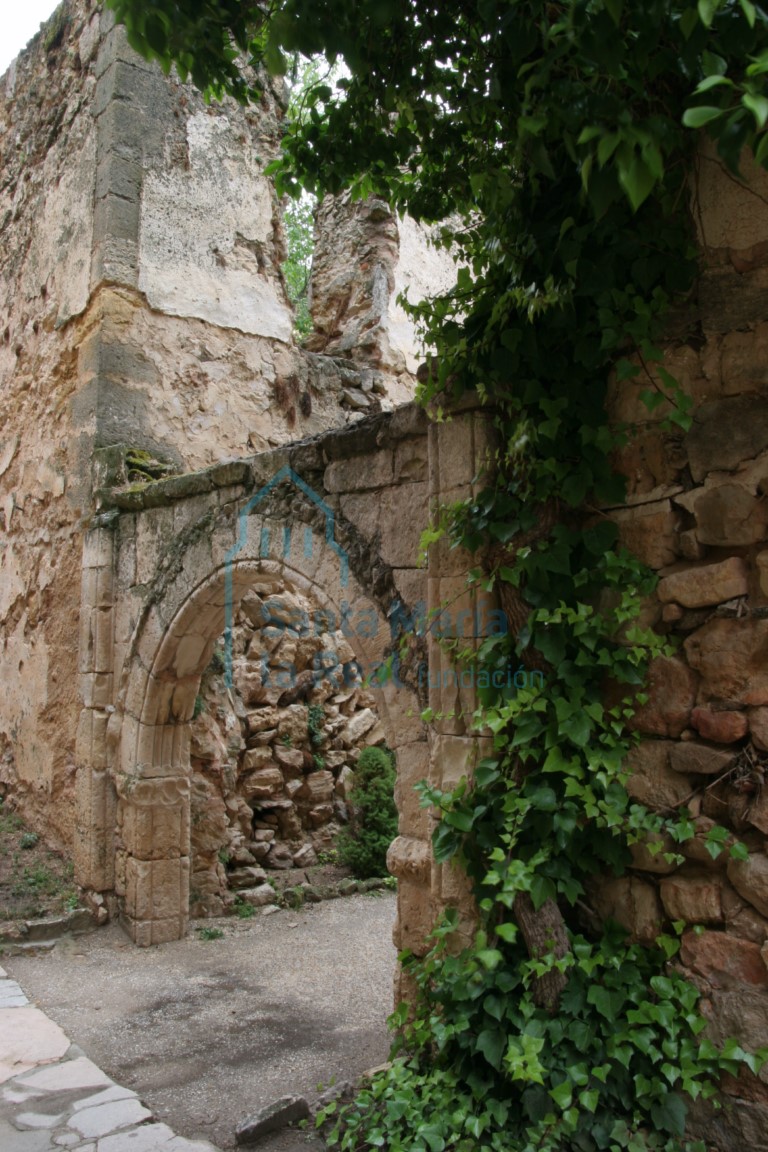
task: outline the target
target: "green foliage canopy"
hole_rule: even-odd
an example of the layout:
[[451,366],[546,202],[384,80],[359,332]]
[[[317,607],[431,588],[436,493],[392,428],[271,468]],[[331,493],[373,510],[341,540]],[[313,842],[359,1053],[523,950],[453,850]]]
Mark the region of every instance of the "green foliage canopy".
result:
[[338,842],[340,859],[352,869],[354,875],[359,878],[380,877],[387,875],[386,860],[387,850],[397,835],[398,815],[394,799],[395,771],[392,753],[379,747],[368,747],[361,752],[355,771],[354,784],[350,795],[351,823],[349,829],[343,829]]
[[[637,690],[649,659],[665,649],[661,639],[632,625],[653,576],[619,546],[610,520],[584,517],[584,507],[621,502],[624,484],[612,469],[612,453],[624,433],[606,420],[607,383],[638,388],[649,408],[666,405],[668,430],[687,427],[690,402],[664,367],[660,344],[672,305],[685,300],[696,278],[697,257],[688,204],[700,131],[713,137],[722,163],[737,174],[743,148],[768,161],[768,13],[748,0],[277,0],[269,7],[226,0],[110,0],[138,49],[169,66],[172,59],[203,88],[245,99],[258,97],[261,65],[279,72],[292,52],[344,61],[349,71],[338,95],[320,80],[307,94],[304,117],[289,125],[277,178],[283,190],[374,192],[419,218],[439,222],[459,261],[454,292],[415,308],[434,356],[422,394],[434,409],[462,390],[476,389],[495,415],[500,442],[496,479],[470,503],[444,511],[443,523],[455,540],[485,556],[472,579],[528,604],[528,623],[516,634],[488,639],[475,659],[490,671],[535,658],[547,665],[547,685],[482,692],[477,720],[494,734],[493,753],[449,795],[425,787],[424,800],[442,814],[434,845],[439,861],[460,860],[472,878],[482,918],[476,946],[454,957],[449,916],[427,960],[414,967],[423,1002],[407,1033],[411,1049],[364,1093],[334,1137],[348,1150],[377,1147],[414,1152],[587,1152],[685,1148],[686,1100],[711,1093],[719,1070],[756,1069],[761,1061],[731,1042],[719,1053],[702,1035],[696,990],[666,965],[679,946],[672,928],[645,950],[611,926],[585,928],[579,914],[595,875],[625,872],[633,840],[664,851],[694,834],[689,811],[657,815],[630,801],[624,769],[636,696],[611,709],[603,702],[606,677]],[[564,918],[570,948],[566,956],[530,955],[521,938],[514,910],[522,895],[538,910],[553,903]],[[536,982],[556,967],[567,979],[555,1016],[535,996]],[[708,846],[714,857],[724,849],[728,833],[717,829]]]

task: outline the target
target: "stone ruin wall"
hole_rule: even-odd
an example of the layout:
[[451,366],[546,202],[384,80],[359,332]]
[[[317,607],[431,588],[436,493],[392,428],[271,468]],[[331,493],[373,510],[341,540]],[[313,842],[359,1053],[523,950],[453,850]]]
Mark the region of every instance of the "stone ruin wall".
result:
[[359,755],[364,747],[385,745],[385,733],[376,712],[376,695],[366,689],[355,664],[356,656],[343,633],[305,597],[287,591],[280,581],[265,577],[255,582],[240,602],[232,638],[233,683],[230,691],[225,680],[223,640],[203,677],[190,739],[191,795],[190,831],[191,841],[190,916],[220,915],[238,899],[256,906],[274,901],[267,871],[301,869],[332,858],[339,830],[349,821],[348,801]]
[[[142,448],[186,472],[323,430],[401,396],[413,364],[391,296],[406,277],[394,264],[396,222],[382,205],[323,204],[319,217],[358,250],[359,262],[335,269],[331,248],[321,238],[312,289],[316,331],[306,352],[295,347],[279,267],[283,251],[279,204],[261,172],[278,144],[281,99],[272,92],[260,110],[206,108],[195,92],[140,62],[88,0],[69,1],[0,82],[0,396],[0,496],[4,520],[0,562],[2,783],[13,786],[36,825],[65,844],[71,841],[78,630],[83,522],[91,512],[90,469],[94,449],[117,443]],[[694,424],[687,434],[662,431],[663,406],[648,414],[631,382],[615,392],[611,414],[635,430],[616,462],[630,480],[627,506],[612,510],[625,544],[661,574],[658,590],[644,616],[678,645],[674,656],[657,661],[638,721],[644,740],[632,757],[632,795],[654,807],[688,803],[698,829],[681,866],[638,849],[629,875],[600,885],[592,897],[601,916],[614,916],[641,940],[651,939],[665,919],[687,921],[680,961],[703,989],[713,1036],[738,1036],[748,1048],[763,1044],[768,1018],[768,791],[768,504],[768,178],[753,171],[744,189],[704,151],[694,183],[694,205],[705,262],[696,300],[664,362],[695,401]],[[698,1125],[718,1147],[768,1148],[768,1089],[746,1076],[726,1085],[734,1100],[727,1124],[700,1111]],[[465,767],[469,738],[444,726],[432,739],[446,787]],[[192,762],[202,780],[223,766],[226,732],[199,725]],[[748,860],[713,859],[702,840],[713,823],[724,825],[749,848]],[[375,490],[346,497],[349,518],[374,526],[382,510]],[[247,715],[222,720],[243,757],[260,745]],[[210,876],[223,840],[199,848]],[[220,834],[238,852],[235,809]],[[325,778],[317,806],[343,799],[334,775],[332,800]],[[450,899],[454,881],[445,876],[430,899]],[[234,798],[219,788],[213,806]],[[254,640],[241,619],[241,644]]]
[[[308,349],[330,355],[347,357],[362,369],[365,386],[388,392],[401,404],[412,398],[412,382],[420,363],[413,325],[398,299],[403,293],[412,303],[450,289],[455,282],[455,264],[450,254],[431,243],[432,229],[407,217],[398,219],[386,203],[376,198],[354,202],[347,193],[322,200],[316,212],[317,236],[309,293],[314,329],[305,342]],[[357,253],[356,261],[338,261],[339,250]]]
[[[323,431],[410,398],[413,383],[403,359],[415,360],[414,330],[399,326],[400,352],[381,358],[368,341],[362,360],[351,346],[314,352],[296,346],[280,265],[286,253],[280,202],[262,171],[277,152],[284,101],[283,89],[268,85],[260,107],[207,106],[195,89],[139,59],[95,0],[66,0],[0,80],[0,497],[4,530],[0,546],[0,682],[0,788],[11,788],[29,820],[54,843],[71,845],[75,731],[80,704],[75,696],[83,527],[92,510],[93,452],[115,443],[147,453],[177,471],[199,469]],[[336,262],[357,272],[363,259],[355,249],[336,246]],[[333,306],[331,283],[313,293],[318,315]],[[397,227],[391,226],[389,247],[376,258],[398,263]],[[404,273],[389,267],[374,274],[395,290]],[[398,310],[376,294],[377,322]],[[363,362],[370,354],[379,367],[373,375]],[[360,234],[344,238],[365,244]]]
[[[676,849],[684,859],[680,865],[637,845],[629,874],[597,884],[589,898],[602,918],[614,917],[639,940],[651,942],[665,923],[686,921],[679,962],[701,990],[712,1037],[721,1042],[734,1035],[749,1050],[765,1045],[768,1027],[768,467],[768,177],[747,163],[748,185],[739,185],[708,150],[702,153],[693,184],[695,212],[704,262],[696,297],[663,361],[694,401],[693,425],[688,433],[661,430],[666,405],[649,414],[638,396],[647,383],[622,383],[613,396],[612,415],[634,431],[617,462],[628,478],[628,506],[613,511],[623,542],[661,575],[657,592],[644,607],[643,622],[666,634],[676,651],[652,664],[647,701],[635,721],[644,738],[631,757],[630,795],[657,811],[687,805],[693,817],[696,837]],[[719,1114],[703,1103],[695,1106],[693,1132],[720,1150],[768,1149],[768,1073],[725,1078],[726,1108]],[[731,859],[727,850],[714,859],[705,844],[706,834],[718,824],[748,847],[748,860]]]

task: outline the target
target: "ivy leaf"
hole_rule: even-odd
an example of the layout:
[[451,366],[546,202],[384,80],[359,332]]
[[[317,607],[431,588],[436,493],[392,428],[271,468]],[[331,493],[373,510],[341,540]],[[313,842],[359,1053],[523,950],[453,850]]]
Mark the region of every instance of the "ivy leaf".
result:
[[533,1123],[540,1123],[553,1113],[549,1093],[542,1087],[532,1087],[526,1089],[522,1096],[522,1104],[524,1112]]
[[583,501],[587,493],[588,485],[588,479],[581,473],[574,473],[566,478],[561,487],[561,493],[562,497],[567,503],[573,507],[578,507]]
[[433,835],[433,849],[435,860],[439,863],[444,863],[451,859],[460,848],[460,837],[458,833],[444,823],[440,823]]
[[599,985],[592,985],[587,992],[587,1001],[595,1007],[599,1014],[609,1021],[615,1020],[624,1003],[624,995],[620,992],[612,991]]
[[697,9],[700,18],[705,27],[710,27],[720,6],[720,0],[698,0]]
[[518,520],[496,522],[489,524],[489,531],[493,537],[501,543],[507,543],[516,535],[520,532],[520,525]]
[[680,19],[680,28],[685,40],[689,39],[693,31],[699,22],[699,15],[696,8],[690,7],[684,12]]
[[710,106],[697,106],[686,109],[683,115],[682,122],[686,127],[693,128],[700,128],[716,119],[724,113],[722,109]]
[[574,744],[578,747],[585,747],[589,740],[592,732],[592,726],[588,717],[584,712],[576,712],[569,717],[561,726],[562,733]]
[[605,7],[614,23],[617,28],[619,27],[623,10],[623,0],[605,0]]
[[618,361],[616,365],[616,378],[618,382],[622,382],[627,379],[637,377],[641,371],[640,365],[624,358]]
[[467,833],[471,831],[473,824],[473,817],[471,813],[461,809],[455,809],[445,813],[443,819],[445,823],[463,833]]
[[537,875],[532,880],[530,891],[531,900],[536,911],[538,911],[548,899],[555,899],[557,894],[555,886],[550,879]]
[[560,1108],[564,1110],[569,1107],[572,1101],[572,1087],[570,1082],[566,1080],[554,1088],[549,1090],[549,1095]]
[[652,1108],[652,1116],[656,1126],[662,1130],[680,1138],[684,1137],[687,1110],[683,1100],[675,1094],[670,1094]]
[[740,0],[740,4],[750,28],[754,27],[756,16],[756,9],[754,4],[749,0]]
[[163,20],[159,16],[152,14],[147,20],[145,27],[145,34],[146,40],[151,49],[161,57],[166,55],[168,47],[168,36],[166,26]]
[[583,1108],[591,1113],[595,1113],[600,1097],[599,1092],[595,1090],[585,1090],[580,1093],[579,1098],[579,1103]]
[[703,93],[715,87],[723,85],[733,87],[733,82],[726,76],[718,74],[707,76],[707,77],[700,82],[694,90],[696,94]]
[[476,1042],[477,1049],[494,1069],[500,1070],[502,1058],[506,1045],[506,1038],[503,1032],[497,1029],[485,1029],[479,1035]]
[[517,926],[514,923],[508,922],[497,925],[495,929],[497,936],[504,941],[510,943],[514,943],[517,938],[518,932]]
[[492,759],[483,759],[476,767],[474,773],[474,780],[477,788],[484,790],[499,779],[500,774],[498,762]]
[[[445,1140],[438,1126],[433,1124],[425,1126],[419,1127],[419,1134],[428,1144],[431,1152],[442,1152],[445,1148]],[[370,1133],[368,1133],[367,1137],[370,1142]],[[382,1144],[386,1141],[382,1140]]]
[[652,412],[664,402],[666,398],[663,393],[656,389],[646,388],[640,392],[639,398],[648,411]]
[[768,100],[766,97],[750,93],[745,93],[742,97],[742,102],[754,115],[758,128],[763,129],[768,119]]
[[628,167],[619,164],[619,180],[630,201],[633,211],[637,211],[650,194],[656,182],[656,177],[646,161],[639,155],[635,154]]

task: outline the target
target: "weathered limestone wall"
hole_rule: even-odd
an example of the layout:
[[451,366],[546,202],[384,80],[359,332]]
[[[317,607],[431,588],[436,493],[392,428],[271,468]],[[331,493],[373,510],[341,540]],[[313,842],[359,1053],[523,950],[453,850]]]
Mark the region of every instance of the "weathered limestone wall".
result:
[[68,30],[52,21],[33,49],[21,55],[0,82],[0,479],[4,531],[0,540],[0,681],[4,687],[0,707],[0,782],[12,781],[18,794],[37,815],[40,832],[44,810],[49,838],[65,837],[70,824],[74,765],[73,731],[78,709],[72,689],[77,673],[77,652],[72,643],[79,607],[81,541],[78,524],[84,487],[70,407],[79,387],[78,346],[87,328],[94,226],[93,192],[96,169],[96,129],[90,107],[94,98],[97,37],[84,7]]
[[355,202],[345,193],[338,197],[326,197],[317,208],[315,234],[316,244],[310,283],[310,306],[314,328],[305,345],[311,350],[346,357],[363,369],[363,378],[370,390],[388,395],[400,404],[412,399],[413,377],[423,357],[414,323],[398,301],[399,294],[406,294],[412,303],[447,290],[455,283],[455,265],[451,254],[431,244],[431,230],[408,217],[399,219],[384,201],[374,198]]
[[260,107],[245,110],[230,104],[206,106],[197,91],[140,59],[94,0],[66,0],[0,81],[0,498],[5,533],[0,546],[0,676],[5,687],[0,706],[0,785],[11,786],[29,818],[53,840],[71,841],[75,727],[79,705],[72,692],[77,659],[71,641],[77,629],[83,521],[92,513],[92,453],[116,443],[147,453],[179,472],[203,468],[343,424],[411,397],[408,373],[372,381],[355,361],[297,348],[280,266],[285,253],[281,206],[263,170],[277,152],[282,114],[282,90],[268,84]]
[[[665,356],[665,364],[696,403],[690,432],[662,430],[663,406],[650,415],[638,398],[642,386],[622,385],[613,407],[615,418],[632,423],[637,431],[618,461],[629,480],[630,506],[615,512],[624,541],[661,575],[657,593],[646,607],[646,621],[668,635],[676,654],[657,660],[651,670],[649,700],[635,718],[644,740],[631,756],[631,794],[657,811],[686,804],[692,815],[697,837],[680,848],[685,862],[678,864],[637,847],[630,875],[596,886],[592,899],[602,916],[614,916],[642,940],[651,941],[665,921],[686,920],[679,962],[701,988],[712,1035],[720,1042],[734,1035],[750,1050],[764,1044],[768,1028],[768,701],[768,404],[767,392],[768,178],[747,165],[750,185],[740,186],[707,151],[701,157],[695,187],[695,206],[705,265],[687,330]],[[729,1106],[719,1114],[697,1104],[694,1132],[719,1149],[768,1149],[768,1078],[726,1079]],[[727,848],[737,839],[749,850],[747,859],[732,859],[727,850],[713,859],[705,839],[715,824],[728,829]]]

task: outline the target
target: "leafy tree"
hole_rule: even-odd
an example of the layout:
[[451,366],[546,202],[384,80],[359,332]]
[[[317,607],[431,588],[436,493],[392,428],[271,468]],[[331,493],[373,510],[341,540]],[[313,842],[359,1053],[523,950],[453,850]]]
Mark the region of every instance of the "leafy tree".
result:
[[306,195],[288,201],[284,215],[284,225],[286,234],[287,258],[283,264],[283,268],[288,296],[294,308],[296,334],[301,339],[312,331],[312,323],[308,299],[309,280],[314,249],[314,214],[316,198]]
[[[288,296],[294,308],[296,334],[300,339],[311,333],[312,325],[308,295],[314,249],[314,214],[318,198],[303,189],[299,196],[289,199],[284,214],[284,221],[288,255],[283,267]],[[288,125],[300,125],[306,121],[308,97],[311,93],[312,107],[317,107],[313,92],[319,85],[334,85],[339,75],[339,66],[328,67],[323,58],[319,57],[309,60],[296,55],[290,72],[289,85],[290,95],[287,113]]]
[[[479,718],[494,734],[494,753],[449,795],[425,787],[424,799],[443,815],[434,842],[438,860],[459,859],[474,881],[482,922],[476,945],[457,957],[451,951],[452,918],[437,930],[434,951],[414,969],[423,1001],[408,1030],[410,1049],[363,1094],[334,1137],[347,1149],[581,1152],[685,1148],[686,1100],[713,1093],[718,1072],[761,1063],[732,1043],[719,1052],[702,1037],[696,990],[664,965],[679,947],[673,933],[662,934],[654,948],[638,948],[613,926],[585,928],[578,913],[595,874],[623,874],[632,840],[679,844],[694,832],[688,810],[664,818],[630,802],[622,763],[631,743],[632,698],[609,710],[601,697],[606,676],[635,688],[663,641],[631,623],[654,577],[618,545],[613,525],[585,519],[584,506],[622,501],[623,484],[611,464],[621,433],[606,420],[607,386],[639,388],[648,406],[667,405],[669,427],[687,427],[690,402],[664,367],[660,344],[672,304],[688,298],[698,263],[688,205],[693,153],[704,129],[734,174],[744,147],[768,161],[768,12],[750,0],[276,0],[269,9],[230,0],[110,0],[140,51],[180,67],[201,86],[245,100],[258,94],[261,67],[280,70],[290,52],[343,60],[349,70],[338,95],[320,80],[307,92],[305,117],[289,125],[277,178],[284,190],[376,192],[420,219],[458,221],[443,231],[462,259],[454,292],[415,309],[433,352],[421,395],[438,406],[465,389],[477,389],[499,426],[497,478],[469,504],[444,510],[439,528],[479,554],[476,582],[497,589],[514,629],[483,644],[477,660],[489,672],[514,665],[543,671],[547,683],[483,691]],[[723,850],[726,834],[717,829],[709,844],[713,857]],[[543,919],[555,948],[535,943]]]
[[392,753],[381,748],[372,747],[363,749],[356,767],[354,785],[350,796],[351,820],[349,829],[343,830],[338,841],[340,859],[351,868],[355,876],[362,878],[386,876],[386,857],[389,846],[397,835],[398,817],[394,799],[395,771]]

